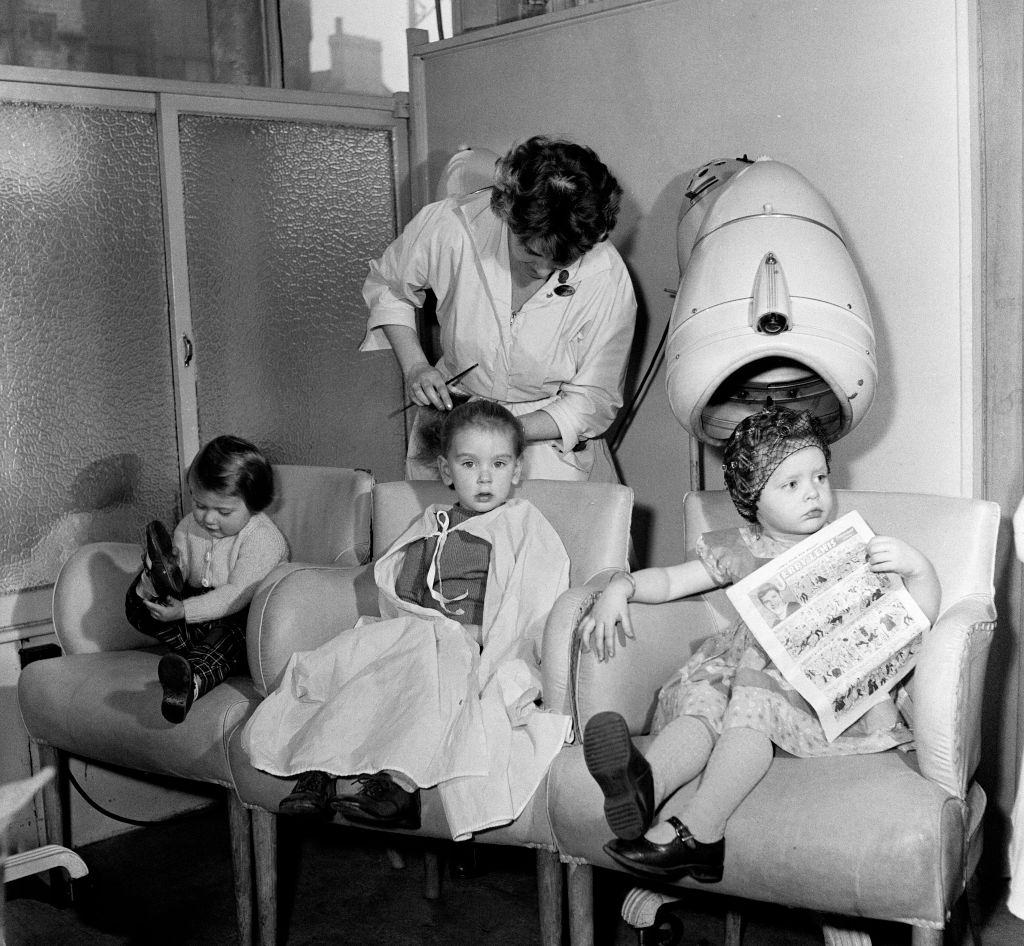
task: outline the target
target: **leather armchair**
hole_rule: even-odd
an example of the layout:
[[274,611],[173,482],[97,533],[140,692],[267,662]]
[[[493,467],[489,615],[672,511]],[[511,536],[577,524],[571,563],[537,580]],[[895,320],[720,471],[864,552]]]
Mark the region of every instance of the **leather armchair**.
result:
[[[364,615],[377,615],[377,595],[370,564],[361,568],[338,570],[308,567],[289,573],[268,592],[258,627],[251,627],[249,658],[257,689],[265,695],[278,686],[291,653],[316,648]],[[584,600],[616,570],[626,567],[633,492],[620,485],[528,480],[515,493],[535,504],[559,533],[570,557],[570,582]],[[237,729],[229,742],[231,771],[241,803],[252,811],[259,938],[267,946],[277,940],[277,813],[280,802],[290,791],[296,780],[276,777],[253,768],[241,747]],[[548,818],[544,783],[515,823],[473,835],[476,842],[534,847],[538,850],[538,881],[544,946],[561,944],[561,868]],[[373,551],[377,558],[432,503],[451,503],[453,494],[439,482],[413,481],[378,484],[373,493]],[[546,632],[541,651],[545,705],[568,715],[572,619],[556,620],[557,633]],[[450,840],[451,836],[437,789],[422,791],[422,824],[416,836]],[[428,858],[428,895],[436,896],[436,859]]]
[[[232,788],[226,745],[230,732],[247,718],[262,696],[247,676],[230,677],[195,704],[182,724],[170,725],[161,715],[157,664],[165,648],[131,628],[123,613],[125,592],[140,567],[141,545],[101,541],[79,548],[62,568],[54,588],[53,623],[64,655],[28,665],[19,676],[19,700],[26,727],[45,759],[58,768],[58,786],[43,791],[48,841],[70,844],[69,808],[64,805],[68,755],[139,772]],[[289,541],[293,562],[277,567],[262,586],[271,587],[307,560],[336,568],[358,564],[369,555],[372,476],[366,471],[337,468],[276,465],[277,499],[268,512]],[[249,814],[228,791],[240,939],[243,944],[252,941]],[[261,587],[250,606],[249,633],[260,624],[266,595]]]
[[[802,760],[777,752],[769,771],[727,824],[724,878],[709,886],[686,879],[664,886],[660,901],[685,898],[687,888],[825,913],[826,943],[869,944],[871,938],[858,927],[857,917],[910,924],[914,946],[937,946],[979,860],[986,795],[973,779],[980,753],[980,717],[987,652],[994,628],[993,575],[999,509],[995,502],[910,494],[838,491],[839,512],[857,509],[876,532],[900,537],[921,549],[934,563],[942,585],[942,612],[925,639],[909,683],[916,751]],[[634,605],[629,609],[637,637],[602,664],[590,653],[580,654],[572,682],[576,733],[597,710],[621,711],[635,735],[648,732],[658,689],[703,639],[731,622],[722,590],[660,605]],[[579,744],[563,749],[548,774],[549,811],[559,852],[578,869],[569,879],[573,946],[592,944],[591,866],[618,869],[601,847],[612,836],[603,819],[601,793],[586,770]],[[740,524],[727,492],[689,493],[684,502],[686,547],[691,550],[699,533]],[[733,914],[727,924],[728,943],[739,944],[740,925]],[[627,899],[624,916],[637,905],[636,891]]]

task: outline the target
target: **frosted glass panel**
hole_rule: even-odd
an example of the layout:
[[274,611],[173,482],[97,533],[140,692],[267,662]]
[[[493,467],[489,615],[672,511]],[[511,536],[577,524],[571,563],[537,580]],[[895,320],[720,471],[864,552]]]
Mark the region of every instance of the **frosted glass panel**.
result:
[[195,337],[200,440],[231,432],[256,441],[273,461],[369,468],[379,479],[401,477],[404,436],[403,417],[387,415],[402,404],[401,381],[390,352],[358,353],[367,314],[360,292],[369,260],[379,255],[396,233],[393,163],[390,130],[216,116],[182,115],[179,124],[182,159],[191,307]]
[[178,463],[173,402],[155,119],[147,113],[41,105],[0,104],[0,329],[4,354],[0,372],[0,594],[49,584],[75,546],[94,540],[137,540],[148,518],[173,519],[179,506]]

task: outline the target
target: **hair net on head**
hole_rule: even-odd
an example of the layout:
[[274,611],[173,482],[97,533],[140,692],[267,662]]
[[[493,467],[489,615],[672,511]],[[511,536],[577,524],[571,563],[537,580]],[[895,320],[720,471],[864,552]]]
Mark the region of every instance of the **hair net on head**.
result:
[[825,457],[826,464],[830,464],[830,452],[827,439],[820,421],[807,411],[796,412],[784,407],[772,406],[745,418],[737,425],[725,447],[723,467],[726,485],[736,508],[743,518],[752,522],[757,522],[757,506],[762,491],[770,476],[787,457],[808,446],[815,446],[821,449]]

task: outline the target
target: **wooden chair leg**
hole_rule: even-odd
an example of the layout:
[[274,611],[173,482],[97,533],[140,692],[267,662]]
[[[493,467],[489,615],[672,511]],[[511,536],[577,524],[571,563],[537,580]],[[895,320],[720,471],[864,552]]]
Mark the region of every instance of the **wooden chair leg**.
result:
[[594,946],[593,869],[589,864],[569,864],[567,869],[568,875],[568,893],[570,940],[571,946]]
[[562,941],[563,919],[563,868],[557,853],[538,849],[536,857],[537,865],[538,899],[541,940],[541,946],[560,946]]
[[439,900],[441,895],[441,878],[440,857],[436,849],[427,849],[424,854],[424,897],[429,900]]
[[725,946],[742,946],[743,924],[743,914],[737,911],[732,910],[728,910],[726,914],[725,923]]
[[253,940],[253,851],[250,812],[242,804],[234,792],[229,790],[228,809],[237,923],[240,946],[252,946]]
[[251,815],[258,930],[260,946],[276,946],[277,932],[277,815],[262,809],[253,809]]
[[45,784],[42,789],[44,820],[44,831],[46,843],[69,847],[71,843],[70,816],[70,807],[68,803],[68,759],[65,753],[44,744],[36,744],[41,767],[50,766],[55,769],[55,777]]

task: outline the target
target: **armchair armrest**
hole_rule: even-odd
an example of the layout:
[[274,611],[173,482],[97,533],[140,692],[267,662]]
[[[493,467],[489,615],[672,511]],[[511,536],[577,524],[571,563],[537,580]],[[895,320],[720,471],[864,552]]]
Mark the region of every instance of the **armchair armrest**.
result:
[[573,664],[571,668],[569,696],[575,734],[579,738],[589,717],[600,710],[614,710],[623,714],[634,734],[646,733],[649,729],[658,690],[689,657],[698,644],[718,629],[708,597],[702,595],[658,604],[630,604],[630,615],[636,639],[623,641],[621,630],[614,657],[600,662],[592,650],[583,650],[578,635],[579,622],[597,595],[592,591],[587,599],[578,602],[571,629]]
[[136,649],[153,645],[155,641],[135,630],[126,619],[124,611],[125,594],[141,565],[142,547],[136,544],[98,541],[77,548],[61,569],[54,586],[52,611],[55,633],[65,654],[77,654]]
[[923,775],[960,799],[965,798],[980,755],[980,723],[988,650],[994,632],[996,613],[992,597],[985,594],[966,595],[944,611],[924,638],[913,675],[912,724],[916,737],[919,768]]
[[541,664],[544,706],[553,712],[568,714],[572,712],[569,693],[579,655],[576,630],[581,619],[587,612],[596,598],[619,569],[608,568],[598,572],[581,585],[571,587],[557,599],[547,619],[542,643]]
[[315,649],[342,631],[354,626],[361,615],[378,615],[378,600],[372,565],[342,567],[283,564],[274,569],[257,591],[250,606],[247,629],[247,647],[249,667],[257,690],[265,696],[278,686],[292,653]]

